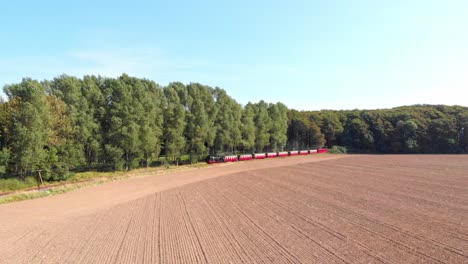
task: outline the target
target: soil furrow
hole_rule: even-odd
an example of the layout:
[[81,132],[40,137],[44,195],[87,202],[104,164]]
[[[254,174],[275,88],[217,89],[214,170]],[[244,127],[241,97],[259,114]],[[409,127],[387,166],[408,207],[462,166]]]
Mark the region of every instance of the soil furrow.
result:
[[[343,215],[347,215],[351,214],[348,210],[344,208],[337,207],[335,204],[331,204],[326,202],[322,200],[312,200],[313,204],[322,203],[334,209],[327,211],[332,212],[335,210],[343,211]],[[386,227],[394,229],[390,232],[398,231],[397,232],[401,233],[401,230],[395,229],[390,226],[384,224],[368,218],[365,218],[365,220],[376,223],[377,224],[376,228],[381,229],[383,224]],[[366,228],[359,224],[355,224],[355,220],[348,221],[350,220],[345,219],[346,221],[363,230],[371,231],[370,229]],[[305,203],[299,200],[300,205],[303,203],[303,210],[307,210],[310,209],[311,202]],[[409,250],[408,252],[413,251],[412,247],[403,244],[399,242],[396,243],[400,245]],[[427,254],[422,253],[418,251],[418,254],[420,254],[431,259],[438,261],[440,261],[432,257]],[[385,239],[389,238],[378,233],[372,231],[376,235],[381,237]],[[297,188],[291,191],[291,196],[295,196],[293,194],[298,192]],[[330,213],[336,217],[342,217],[340,215],[336,215],[336,213]],[[352,214],[353,215],[359,219],[360,215],[356,214]],[[401,240],[407,242],[409,238],[406,238]],[[307,196],[307,194],[302,191],[302,195]],[[447,250],[445,246],[441,248]],[[296,200],[292,199],[292,201],[299,202]],[[318,209],[323,211],[323,208]],[[410,236],[414,236],[412,233]],[[311,215],[313,214],[315,213],[311,213]],[[369,224],[363,225],[365,226]]]

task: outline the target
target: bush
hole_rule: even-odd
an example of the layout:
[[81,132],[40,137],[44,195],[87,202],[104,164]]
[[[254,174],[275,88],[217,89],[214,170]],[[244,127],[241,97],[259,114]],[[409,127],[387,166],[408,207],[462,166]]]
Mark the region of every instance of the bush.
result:
[[167,169],[170,168],[170,164],[167,160],[163,160],[161,163],[162,166],[165,166],[163,167]]
[[52,168],[44,168],[41,175],[43,180],[46,181],[64,181],[73,176],[73,173],[69,171],[70,170],[66,167],[62,166],[55,166]]
[[346,154],[347,152],[347,148],[342,146],[335,146],[337,145],[333,146],[331,147],[333,148],[329,149],[328,153],[335,154]]

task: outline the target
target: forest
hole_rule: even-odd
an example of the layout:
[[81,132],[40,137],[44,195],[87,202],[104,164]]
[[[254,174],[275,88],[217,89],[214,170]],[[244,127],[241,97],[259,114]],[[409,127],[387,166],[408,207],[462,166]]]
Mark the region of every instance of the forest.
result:
[[351,152],[362,153],[468,153],[468,108],[460,106],[428,105],[417,105],[378,110],[314,111],[296,111],[281,103],[269,103],[262,101],[241,105],[223,89],[196,83],[184,84],[176,81],[163,87],[151,80],[132,77],[125,74],[117,78],[93,76],[76,77],[65,75],[41,82],[26,77],[19,83],[5,85],[3,89],[8,98],[4,100],[0,98],[0,178],[12,177],[23,179],[41,170],[45,180],[64,180],[75,171],[100,170],[122,170],[166,164],[194,163],[203,160],[209,154],[223,154],[305,149],[321,147],[344,146]]

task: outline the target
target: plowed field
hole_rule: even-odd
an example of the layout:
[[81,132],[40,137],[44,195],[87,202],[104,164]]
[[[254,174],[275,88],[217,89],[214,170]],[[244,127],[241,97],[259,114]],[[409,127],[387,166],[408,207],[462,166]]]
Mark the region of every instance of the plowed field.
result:
[[81,189],[70,193],[40,199],[0,205],[0,263],[468,263],[468,156],[432,155],[381,155],[338,156],[328,155],[312,155],[300,157],[236,163],[159,176],[133,179]]

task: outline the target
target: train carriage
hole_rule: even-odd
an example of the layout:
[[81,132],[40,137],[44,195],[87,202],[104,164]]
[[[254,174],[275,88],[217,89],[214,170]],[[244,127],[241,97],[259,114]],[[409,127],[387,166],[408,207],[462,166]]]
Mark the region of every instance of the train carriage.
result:
[[241,154],[243,155],[239,155],[238,158],[239,161],[244,161],[251,160],[253,159],[253,155],[251,154]]
[[236,155],[230,155],[228,156],[224,156],[224,162],[237,162],[238,160],[238,156]]
[[254,159],[264,159],[266,158],[266,154],[264,153],[255,153],[253,154],[252,154]]
[[299,151],[289,151],[289,156],[297,156],[299,153]]
[[275,158],[279,155],[275,152],[268,152],[267,154],[266,152],[266,157],[269,158]]

